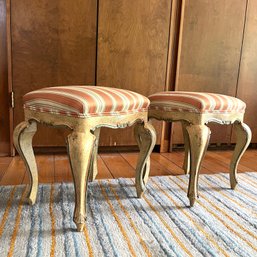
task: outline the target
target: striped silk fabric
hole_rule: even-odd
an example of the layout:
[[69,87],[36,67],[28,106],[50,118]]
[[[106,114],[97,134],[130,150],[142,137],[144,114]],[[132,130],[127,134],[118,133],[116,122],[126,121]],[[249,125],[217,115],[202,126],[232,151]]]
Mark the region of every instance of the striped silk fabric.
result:
[[62,86],[58,87],[50,87],[30,92],[23,97],[24,103],[24,108],[35,111],[78,117],[83,118],[94,116],[99,116],[116,115],[140,112],[146,111],[150,105],[149,99],[137,93],[127,90],[115,88],[92,86]]
[[164,92],[160,92],[149,96],[150,102],[151,100],[150,109],[169,111],[175,111],[199,113],[228,113],[235,112],[244,113],[246,105],[243,101],[234,97],[219,94],[211,93],[190,92],[180,91],[168,91]]

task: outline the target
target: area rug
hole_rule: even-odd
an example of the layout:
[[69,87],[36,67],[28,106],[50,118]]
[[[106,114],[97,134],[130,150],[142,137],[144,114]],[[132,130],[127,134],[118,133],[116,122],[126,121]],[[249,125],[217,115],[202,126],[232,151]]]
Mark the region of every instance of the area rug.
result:
[[94,256],[114,256],[118,257],[129,256],[227,256],[257,256],[257,173],[239,174],[239,184],[235,192],[229,189],[228,174],[206,175],[201,175],[199,180],[200,188],[199,193],[200,197],[193,208],[188,208],[188,200],[186,195],[188,176],[166,177],[152,177],[148,184],[146,193],[142,199],[137,199],[133,179],[103,180],[90,183],[89,188],[87,215],[87,228],[81,233],[75,232],[75,226],[72,220],[74,204],[74,190],[72,184],[40,185],[37,202],[33,207],[22,205],[21,199],[25,186],[5,187],[0,187],[0,256]]

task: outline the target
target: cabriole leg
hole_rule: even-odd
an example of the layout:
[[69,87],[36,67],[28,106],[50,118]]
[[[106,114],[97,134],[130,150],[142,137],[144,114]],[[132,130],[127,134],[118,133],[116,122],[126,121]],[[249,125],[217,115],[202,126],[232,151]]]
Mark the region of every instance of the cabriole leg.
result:
[[184,121],[181,122],[183,132],[184,142],[184,146],[185,150],[184,157],[183,169],[186,175],[187,174],[190,172],[190,148],[189,137],[188,132],[186,128],[189,124],[188,122]]
[[90,161],[95,140],[95,136],[89,131],[83,132],[83,133],[75,131],[68,136],[68,150],[73,177],[75,190],[75,200],[74,221],[76,224],[78,231],[83,231],[85,225],[86,213],[86,199],[89,169]]
[[200,166],[208,145],[210,134],[210,130],[207,126],[203,125],[191,125],[186,128],[188,132],[190,145],[190,167],[191,167],[190,171],[190,175],[188,192],[188,196],[190,203],[191,208],[194,205],[196,197],[198,196],[198,179]]
[[38,174],[36,162],[34,154],[32,145],[32,141],[33,137],[37,130],[37,125],[35,121],[34,121],[29,122],[25,121],[16,126],[16,127],[14,131],[13,138],[15,147],[26,166],[26,169],[29,175],[29,183],[26,188],[26,201],[31,205],[35,204],[37,194],[38,186]]
[[252,134],[250,128],[245,124],[240,122],[236,122],[234,125],[234,129],[236,133],[236,139],[237,137],[236,143],[235,150],[234,150],[230,166],[230,180],[231,188],[233,189],[236,187],[237,183],[237,177],[236,179],[237,172],[237,168],[239,161],[249,145],[251,141]]
[[137,123],[135,126],[134,132],[136,140],[138,144],[140,151],[137,164],[136,171],[136,184],[137,196],[140,198],[144,192],[145,191],[145,187],[148,180],[150,168],[150,155],[154,147],[156,140],[156,133],[154,127],[149,123]]
[[97,160],[98,153],[98,149],[100,134],[100,128],[96,128],[94,132],[94,134],[96,138],[94,146],[93,151],[92,157],[90,163],[90,172],[89,181],[94,181],[98,173]]

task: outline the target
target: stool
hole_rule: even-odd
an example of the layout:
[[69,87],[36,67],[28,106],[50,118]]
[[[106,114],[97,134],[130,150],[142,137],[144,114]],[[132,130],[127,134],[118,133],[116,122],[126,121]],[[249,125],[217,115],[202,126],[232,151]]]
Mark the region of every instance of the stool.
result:
[[74,220],[78,231],[82,231],[85,225],[86,213],[86,198],[87,186],[89,178],[93,179],[97,171],[97,158],[91,157],[97,155],[97,144],[101,127],[118,128],[123,128],[135,124],[135,134],[140,150],[136,171],[136,186],[137,196],[140,197],[144,193],[150,167],[150,160],[149,156],[154,146],[156,139],[154,128],[148,122],[148,108],[150,103],[147,98],[137,93],[122,89],[93,86],[61,86],[59,87],[50,87],[30,92],[23,97],[24,105],[25,121],[20,123],[15,129],[14,134],[14,144],[18,152],[25,163],[30,177],[30,181],[26,188],[26,199],[30,205],[35,204],[38,186],[38,175],[36,162],[32,146],[32,139],[37,130],[37,123],[45,124],[56,127],[60,126],[64,126],[72,131],[67,138],[67,147],[73,176],[75,191],[75,203]]
[[175,92],[168,91],[164,92],[160,92],[149,96],[151,102],[149,112],[149,118],[154,118],[158,120],[171,122],[176,121],[181,121],[183,131],[185,148],[185,156],[183,168],[186,174],[190,173],[188,192],[188,197],[190,202],[190,206],[193,206],[198,195],[198,175],[200,166],[205,153],[207,149],[210,136],[210,130],[206,125],[207,123],[212,122],[223,124],[234,124],[237,139],[235,148],[230,165],[230,180],[231,188],[234,189],[237,183],[236,175],[237,171],[237,166],[243,154],[247,148],[251,140],[251,131],[249,127],[243,123],[244,114],[246,106],[244,102],[234,97],[219,94],[209,93],[187,92],[179,91]]

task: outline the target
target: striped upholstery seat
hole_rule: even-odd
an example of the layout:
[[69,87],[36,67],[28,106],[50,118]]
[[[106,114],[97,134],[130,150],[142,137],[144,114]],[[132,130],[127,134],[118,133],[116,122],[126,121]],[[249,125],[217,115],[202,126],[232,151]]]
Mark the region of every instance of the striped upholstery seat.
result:
[[211,93],[190,92],[180,91],[168,91],[164,92],[160,92],[149,96],[151,103],[149,108],[154,110],[173,111],[183,112],[202,113],[227,113],[236,112],[243,113],[245,112],[246,104],[242,101],[234,97],[219,94]]
[[121,89],[95,86],[62,86],[58,87],[50,87],[30,92],[24,96],[24,108],[35,111],[71,116],[82,118],[97,116],[116,115],[132,113],[146,111],[150,103],[147,98],[137,93],[130,91]]

